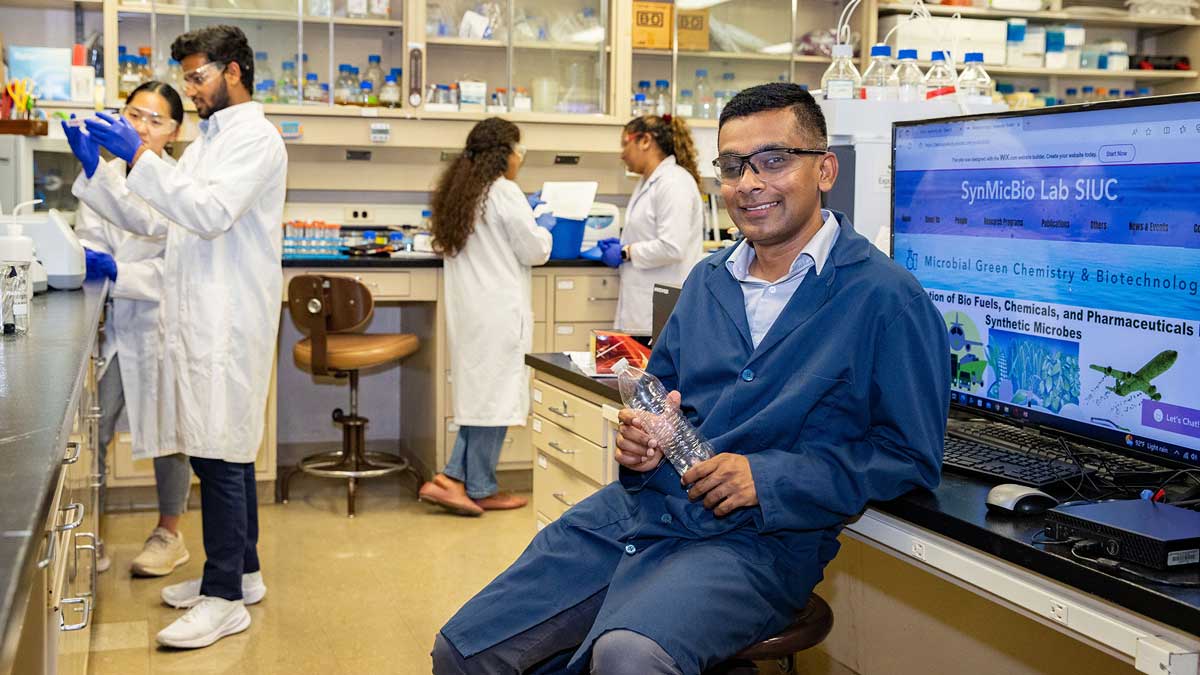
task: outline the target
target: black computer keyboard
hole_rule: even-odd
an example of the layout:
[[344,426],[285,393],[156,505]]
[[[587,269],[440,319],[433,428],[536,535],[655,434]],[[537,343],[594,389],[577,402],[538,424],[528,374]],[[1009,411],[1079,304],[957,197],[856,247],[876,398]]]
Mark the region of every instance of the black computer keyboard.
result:
[[1080,469],[1074,464],[1021,451],[997,447],[974,440],[947,436],[945,440],[943,459],[944,468],[957,472],[971,474],[998,480],[1005,483],[1014,483],[1036,487],[1042,487],[1081,476]]
[[[1026,455],[1065,462],[1071,466],[1075,466],[1069,455],[1063,451],[1061,442],[1056,439],[1031,430],[1004,424],[982,422],[953,422],[948,433],[958,437],[979,441],[987,445],[1015,450]],[[1097,448],[1072,445],[1072,449],[1084,467],[1101,475],[1112,477],[1120,474],[1151,473],[1166,471],[1165,467]]]

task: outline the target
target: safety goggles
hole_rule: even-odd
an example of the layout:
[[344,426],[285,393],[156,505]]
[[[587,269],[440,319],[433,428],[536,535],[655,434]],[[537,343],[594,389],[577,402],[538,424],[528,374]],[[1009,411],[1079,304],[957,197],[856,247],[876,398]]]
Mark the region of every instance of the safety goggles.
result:
[[730,153],[720,155],[712,163],[716,169],[719,180],[723,183],[730,184],[738,182],[744,174],[745,167],[749,166],[754,174],[763,180],[769,181],[773,178],[783,176],[799,167],[803,156],[823,156],[829,152],[823,149],[789,148],[770,148],[753,153],[742,155]]
[[165,117],[155,111],[140,107],[128,105],[121,109],[121,115],[131,123],[135,128],[140,126],[145,128],[150,133],[154,135],[167,135],[175,131],[178,127],[178,122],[171,118]]
[[225,64],[218,62],[208,62],[200,66],[183,74],[183,80],[185,84],[197,88],[201,87],[207,82],[211,70],[216,68],[218,73],[225,68]]

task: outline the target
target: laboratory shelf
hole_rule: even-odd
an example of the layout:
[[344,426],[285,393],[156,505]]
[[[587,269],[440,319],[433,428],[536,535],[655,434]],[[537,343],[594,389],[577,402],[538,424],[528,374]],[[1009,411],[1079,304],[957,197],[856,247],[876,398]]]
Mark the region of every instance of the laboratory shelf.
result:
[[[682,50],[678,52],[679,59],[688,58],[722,60],[759,61],[788,62],[788,54],[768,54],[752,52],[699,51],[686,51]],[[671,57],[671,50],[645,49],[633,49],[633,55],[638,56]]]
[[449,37],[429,37],[425,40],[428,46],[465,47],[489,49],[507,49],[507,43],[502,41],[480,39]]
[[1090,69],[1065,69],[1025,68],[985,65],[987,72],[992,75],[1007,75],[1037,77],[1059,77],[1080,79],[1087,78],[1118,79],[1132,79],[1138,81],[1164,81],[1196,79],[1197,71],[1147,70],[1138,70],[1134,69],[1121,71]]
[[77,5],[89,10],[100,11],[103,5],[103,0],[0,0],[0,7],[28,8],[29,9],[72,9]]
[[[998,19],[1023,18],[1040,22],[1059,22],[1066,21],[1083,24],[1116,27],[1173,29],[1187,27],[1200,26],[1200,20],[1149,17],[1132,15],[1122,12],[1093,12],[1068,9],[1060,11],[1007,11],[995,10],[984,7],[972,7],[925,4],[931,15],[938,16],[952,16],[956,14],[964,18]],[[880,3],[878,10],[881,15],[906,15],[912,12],[914,6],[904,3]]]
[[[162,16],[182,16],[187,15],[198,18],[214,18],[238,20],[289,22],[297,22],[298,14],[279,11],[194,8],[188,9],[182,6],[160,5],[119,4],[117,8],[118,15],[145,15],[156,14]],[[338,26],[378,27],[393,29],[403,27],[400,20],[367,19],[306,15],[302,17],[304,23],[317,24],[331,24]]]

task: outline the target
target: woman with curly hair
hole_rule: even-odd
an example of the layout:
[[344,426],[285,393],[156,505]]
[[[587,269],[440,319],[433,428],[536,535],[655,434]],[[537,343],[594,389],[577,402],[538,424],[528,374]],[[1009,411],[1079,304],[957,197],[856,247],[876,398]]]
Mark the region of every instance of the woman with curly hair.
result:
[[479,516],[486,510],[520,508],[528,502],[525,498],[498,492],[495,471],[508,425],[525,425],[529,409],[529,388],[524,356],[532,347],[531,268],[548,260],[552,243],[553,214],[545,214],[535,219],[530,203],[514,181],[525,155],[517,125],[497,117],[480,121],[469,134],[463,151],[439,177],[432,200],[432,231],[435,248],[444,256],[444,276],[448,337],[454,388],[453,413],[460,432],[444,470],[420,488],[420,500],[436,504],[458,515]]
[[657,283],[680,285],[703,254],[703,214],[696,149],[686,122],[680,117],[648,115],[634,118],[622,129],[621,158],[629,170],[642,176],[630,198],[620,238],[601,240],[602,259],[608,266],[620,268],[620,287],[615,324],[618,330],[647,334],[651,331],[653,286]]

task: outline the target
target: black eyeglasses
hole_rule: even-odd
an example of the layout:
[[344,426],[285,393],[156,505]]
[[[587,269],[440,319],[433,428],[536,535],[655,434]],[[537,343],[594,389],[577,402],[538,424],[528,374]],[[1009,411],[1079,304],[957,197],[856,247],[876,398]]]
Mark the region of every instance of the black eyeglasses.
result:
[[786,174],[799,166],[800,157],[812,155],[824,155],[829,152],[824,149],[782,148],[771,148],[744,155],[734,154],[722,154],[712,162],[722,183],[734,183],[740,180],[747,165],[759,177],[766,180]]

